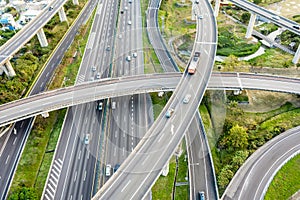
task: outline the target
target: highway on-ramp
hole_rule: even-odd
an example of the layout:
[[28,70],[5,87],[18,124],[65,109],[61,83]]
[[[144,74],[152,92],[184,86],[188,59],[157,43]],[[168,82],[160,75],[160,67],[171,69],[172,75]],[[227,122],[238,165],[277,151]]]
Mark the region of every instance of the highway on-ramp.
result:
[[287,131],[277,136],[265,144],[253,153],[242,166],[235,175],[224,193],[222,197],[223,200],[244,200],[263,199],[269,185],[278,170],[292,157],[300,152],[300,127],[298,126]]

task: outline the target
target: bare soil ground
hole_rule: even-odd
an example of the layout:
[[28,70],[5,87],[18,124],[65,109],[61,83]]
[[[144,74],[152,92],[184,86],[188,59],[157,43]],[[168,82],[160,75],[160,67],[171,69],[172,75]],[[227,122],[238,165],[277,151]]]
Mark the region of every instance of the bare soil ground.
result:
[[299,107],[300,107],[300,98],[295,95],[291,94],[262,91],[252,90],[248,90],[247,92],[249,99],[249,104],[247,105],[239,105],[247,112],[266,112],[279,108],[279,107],[287,102],[291,102],[294,106]]
[[282,16],[290,18],[295,15],[299,14],[300,6],[300,0],[285,0],[278,3],[275,3],[269,6],[267,6],[267,9],[270,10],[275,11],[275,13],[282,15]]

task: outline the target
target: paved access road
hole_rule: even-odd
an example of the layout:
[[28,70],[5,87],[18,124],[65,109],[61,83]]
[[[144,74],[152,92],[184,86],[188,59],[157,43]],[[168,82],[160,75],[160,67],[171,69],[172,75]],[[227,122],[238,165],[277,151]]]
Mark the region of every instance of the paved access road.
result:
[[281,168],[283,164],[293,156],[300,153],[300,128],[299,126],[283,133],[274,138],[261,147],[252,154],[238,171],[233,178],[230,183],[223,195],[222,199],[227,200],[243,199],[244,200],[263,199],[266,191],[271,181],[275,175],[277,171]]

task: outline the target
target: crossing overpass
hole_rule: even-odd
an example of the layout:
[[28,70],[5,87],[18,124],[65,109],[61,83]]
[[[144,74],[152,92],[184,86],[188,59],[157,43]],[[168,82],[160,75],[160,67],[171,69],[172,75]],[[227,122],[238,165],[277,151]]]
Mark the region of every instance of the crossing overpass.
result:
[[[79,104],[107,98],[152,92],[165,91],[170,91],[174,90],[183,73],[175,73],[151,74],[126,77],[104,79],[99,81],[89,82],[65,88],[58,89],[38,94],[6,104],[0,105],[0,127],[16,121],[47,112]],[[213,73],[208,84],[208,89],[219,90],[217,89],[234,90],[248,89],[257,90],[263,90],[289,93],[300,94],[300,79],[277,76],[252,74],[248,73]]]

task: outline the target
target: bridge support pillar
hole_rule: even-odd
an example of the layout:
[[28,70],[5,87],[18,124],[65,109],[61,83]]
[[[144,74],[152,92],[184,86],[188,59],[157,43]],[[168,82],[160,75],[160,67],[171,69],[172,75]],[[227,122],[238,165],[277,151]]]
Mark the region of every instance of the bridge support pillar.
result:
[[44,32],[42,28],[37,32],[38,39],[40,43],[41,47],[44,47],[48,46],[48,43]]
[[10,60],[7,60],[4,65],[0,67],[0,74],[1,76],[4,72],[8,77],[12,77],[16,76],[16,74],[10,62],[8,61]]
[[61,7],[58,12],[59,16],[61,22],[66,21],[67,21],[67,19],[64,9],[64,7]]
[[161,175],[166,176],[168,175],[169,171],[169,162],[168,162],[163,169]]
[[75,5],[79,5],[79,4],[78,0],[73,0],[73,4]]
[[252,36],[253,28],[255,23],[256,17],[257,15],[253,13],[251,13],[251,15],[247,29],[246,36],[245,36],[247,39],[251,37]]
[[44,118],[45,118],[49,117],[49,113],[47,112],[43,113],[40,115]]
[[295,64],[297,64],[299,62],[300,56],[300,43],[298,47],[298,48],[293,58],[292,62]]
[[214,13],[215,17],[217,17],[219,12],[220,6],[220,0],[215,0],[215,8]]

